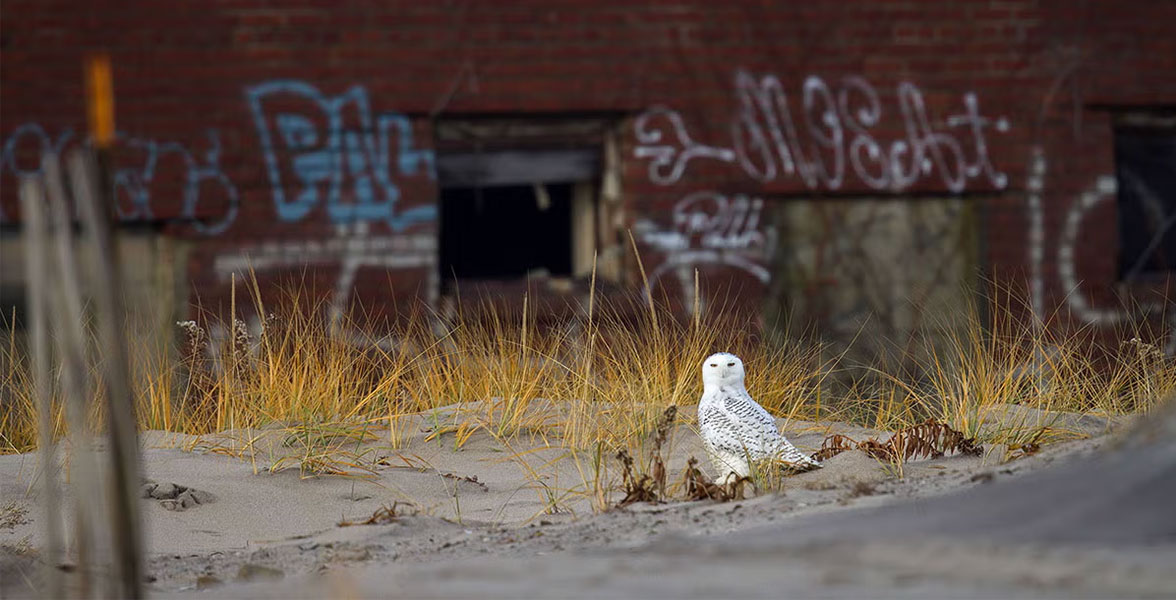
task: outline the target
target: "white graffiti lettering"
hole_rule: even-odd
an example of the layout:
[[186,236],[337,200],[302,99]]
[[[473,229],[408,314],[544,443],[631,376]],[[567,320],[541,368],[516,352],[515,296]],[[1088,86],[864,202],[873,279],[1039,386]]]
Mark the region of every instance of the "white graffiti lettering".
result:
[[664,259],[650,274],[651,287],[668,273],[676,273],[687,305],[693,303],[693,269],[708,265],[734,268],[746,272],[765,286],[770,280],[770,272],[765,266],[775,249],[776,235],[774,227],[761,225],[761,216],[764,203],[762,199],[739,195],[729,197],[713,191],[700,191],[688,195],[675,205],[672,215],[672,229],[665,229],[648,220],[637,221],[635,231],[640,241],[663,255]]
[[1029,216],[1029,225],[1028,240],[1030,272],[1030,292],[1031,306],[1038,326],[1043,325],[1045,316],[1044,296],[1043,266],[1045,255],[1044,211],[1042,201],[1046,164],[1043,149],[1039,146],[1034,146],[1027,183],[1027,197]]
[[1097,325],[1110,325],[1128,317],[1127,312],[1114,308],[1099,308],[1092,305],[1082,289],[1082,283],[1078,278],[1075,258],[1076,250],[1081,234],[1082,224],[1087,214],[1101,203],[1115,198],[1117,190],[1115,178],[1109,175],[1099,176],[1093,187],[1080,194],[1068,211],[1060,235],[1057,250],[1057,263],[1059,280],[1066,293],[1065,297],[1068,306],[1085,322]]
[[[635,122],[636,135],[640,144],[635,151],[635,156],[639,158],[651,158],[649,166],[649,176],[651,181],[664,185],[678,181],[682,176],[690,160],[697,158],[710,158],[726,162],[733,162],[736,154],[730,149],[713,147],[697,143],[689,135],[680,115],[676,112],[665,107],[654,107],[638,117]],[[651,122],[663,119],[668,122],[672,130],[676,143],[665,140],[664,130],[652,128]]]
[[808,189],[838,190],[846,186],[846,177],[852,174],[870,189],[899,192],[935,176],[950,193],[963,192],[971,180],[983,180],[999,190],[1007,186],[1008,178],[994,167],[988,155],[987,130],[991,128],[1001,133],[1009,131],[1008,119],[982,116],[977,96],[970,92],[963,95],[964,113],[947,116],[941,123],[931,119],[921,89],[907,81],[896,86],[897,113],[901,118],[905,137],[885,143],[870,133],[883,121],[883,106],[874,87],[862,77],[848,76],[835,88],[817,76],[810,76],[802,83],[799,106],[793,106],[781,81],[773,74],[758,78],[743,70],[735,74],[736,111],[731,124],[731,147],[706,145],[691,138],[679,112],[661,106],[650,109],[635,121],[636,146],[633,156],[649,160],[649,179],[660,186],[678,183],[691,160],[703,158],[738,164],[746,176],[764,183],[797,176]]

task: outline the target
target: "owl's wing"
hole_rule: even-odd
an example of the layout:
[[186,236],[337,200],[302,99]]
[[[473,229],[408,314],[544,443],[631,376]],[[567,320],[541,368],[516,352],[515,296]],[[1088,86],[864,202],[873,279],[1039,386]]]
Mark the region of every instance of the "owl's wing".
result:
[[774,418],[760,405],[753,400],[747,394],[747,403],[751,406],[747,410],[751,412],[753,416],[746,421],[754,421],[757,425],[757,431],[761,431],[765,441],[763,453],[760,457],[770,456],[775,459],[790,463],[803,470],[812,467],[821,467],[819,463],[798,450],[780,432],[776,425]]
[[709,442],[717,449],[739,455],[747,453],[754,458],[760,458],[773,452],[780,439],[780,435],[771,416],[746,394],[728,394],[714,399],[713,407],[704,416],[706,427],[711,433]]

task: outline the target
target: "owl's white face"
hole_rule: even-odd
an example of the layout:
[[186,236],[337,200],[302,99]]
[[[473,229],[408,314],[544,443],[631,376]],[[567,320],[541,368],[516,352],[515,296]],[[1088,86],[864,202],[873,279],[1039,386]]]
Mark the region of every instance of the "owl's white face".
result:
[[743,386],[745,374],[742,360],[733,354],[727,353],[717,353],[707,357],[702,366],[702,371],[704,387],[709,388],[719,386]]

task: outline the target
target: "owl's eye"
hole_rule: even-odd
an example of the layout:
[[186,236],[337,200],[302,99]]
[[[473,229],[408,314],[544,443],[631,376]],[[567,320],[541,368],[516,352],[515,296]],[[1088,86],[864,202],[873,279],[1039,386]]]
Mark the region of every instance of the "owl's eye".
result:
[[730,367],[735,365],[735,363],[733,362],[729,363],[726,365]]
[[718,365],[713,363],[709,365],[712,367],[717,367]]

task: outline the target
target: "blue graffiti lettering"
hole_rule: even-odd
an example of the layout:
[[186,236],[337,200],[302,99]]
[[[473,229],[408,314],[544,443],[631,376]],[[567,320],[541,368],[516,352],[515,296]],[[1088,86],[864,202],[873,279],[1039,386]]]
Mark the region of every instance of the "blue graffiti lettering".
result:
[[[184,164],[185,180],[181,218],[190,222],[197,231],[206,235],[215,235],[224,231],[235,220],[238,207],[237,188],[219,168],[220,143],[217,131],[211,130],[207,133],[209,140],[209,148],[205,153],[203,166],[198,163],[186,147],[176,142],[160,142],[153,140],[133,138],[120,134],[120,138],[126,146],[143,150],[145,157],[142,164],[131,168],[117,168],[112,177],[117,199],[124,193],[131,203],[130,209],[124,209],[121,202],[115,204],[120,218],[126,220],[149,220],[154,218],[151,208],[151,185],[155,178],[158,163],[170,154],[178,157]],[[210,222],[197,218],[202,187],[206,181],[221,186],[227,200],[225,213],[218,219]]]
[[[67,129],[54,140],[38,123],[25,123],[15,129],[4,143],[0,152],[0,170],[6,169],[18,177],[35,176],[40,174],[41,170],[40,157],[47,152],[60,153],[70,140],[73,134],[72,130]],[[29,169],[17,163],[17,151],[22,144],[31,142],[35,145],[37,160],[34,166]],[[6,222],[8,217],[0,204],[0,222]]]
[[[400,231],[413,224],[433,220],[437,215],[436,205],[429,205],[396,211],[401,191],[393,179],[391,160],[391,142],[396,139],[396,169],[399,175],[421,174],[431,178],[435,177],[433,151],[414,148],[411,123],[405,116],[393,113],[372,114],[366,89],[356,85],[336,97],[327,97],[312,85],[299,81],[280,80],[263,83],[246,89],[245,94],[250,106],[263,150],[277,214],[284,222],[303,220],[319,203],[324,204],[330,221],[340,224],[375,221],[385,222],[393,231]],[[284,98],[313,102],[316,110],[307,112],[270,108],[269,103]]]
[[[205,153],[203,163],[198,162],[186,147],[176,142],[160,142],[155,140],[132,137],[122,132],[116,134],[117,143],[123,148],[140,152],[143,160],[130,165],[122,164],[112,172],[116,215],[123,221],[153,220],[155,216],[152,206],[151,186],[156,180],[158,163],[167,156],[177,157],[183,163],[183,203],[178,216],[180,221],[190,223],[196,231],[206,235],[216,235],[227,229],[235,220],[239,204],[237,188],[220,168],[220,141],[216,130],[208,130],[209,148]],[[72,130],[66,130],[54,139],[37,123],[26,123],[15,129],[5,142],[0,166],[18,177],[39,175],[41,171],[40,156],[51,151],[60,155],[71,142],[76,141],[83,145],[89,145],[89,139],[75,140]],[[208,183],[219,186],[224,196],[224,213],[209,221],[199,211],[200,201]],[[37,161],[33,167],[18,165],[17,154],[22,145],[32,143]],[[0,221],[7,216],[0,212]]]

